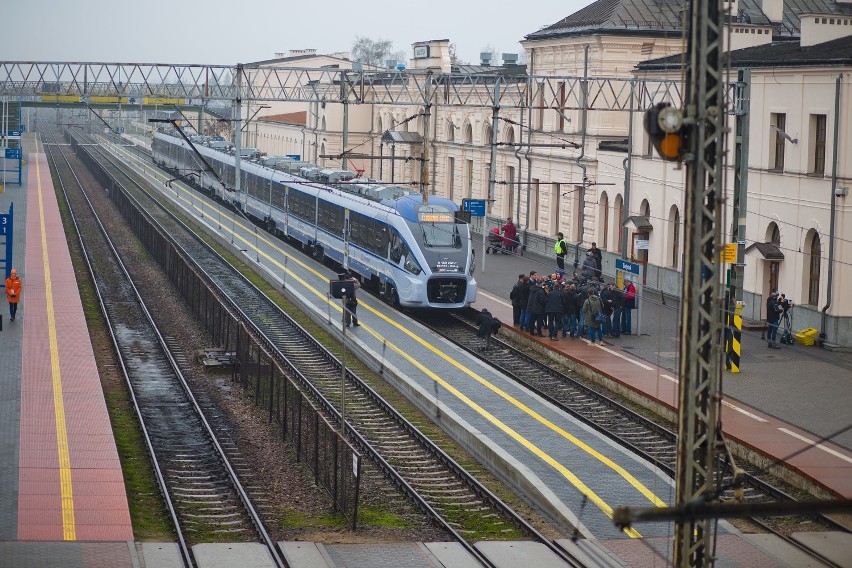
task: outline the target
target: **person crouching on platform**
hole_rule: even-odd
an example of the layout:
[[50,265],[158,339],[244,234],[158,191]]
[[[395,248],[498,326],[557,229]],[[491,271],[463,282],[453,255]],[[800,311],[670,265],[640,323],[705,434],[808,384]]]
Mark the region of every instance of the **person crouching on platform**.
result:
[[497,334],[502,324],[499,319],[493,317],[489,310],[483,308],[478,317],[478,326],[477,335],[482,341],[480,348],[481,352],[492,349],[492,336]]
[[17,269],[11,268],[10,275],[5,282],[5,288],[8,304],[9,302],[10,317],[11,321],[15,321],[18,306],[22,289],[22,284],[20,279],[17,274]]

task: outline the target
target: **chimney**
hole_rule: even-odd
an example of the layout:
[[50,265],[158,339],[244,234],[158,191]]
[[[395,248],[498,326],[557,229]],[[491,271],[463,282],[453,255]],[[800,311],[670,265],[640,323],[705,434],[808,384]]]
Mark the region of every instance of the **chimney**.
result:
[[481,52],[480,55],[481,65],[484,66],[490,66],[491,63],[492,53],[488,52]]
[[451,70],[451,65],[449,49],[450,40],[446,39],[439,39],[413,43],[412,48],[413,56],[410,61],[410,68],[415,69],[430,69],[442,73],[449,73]]
[[780,23],[783,19],[784,0],[761,0],[761,8],[763,12],[772,23]]
[[518,60],[518,54],[514,53],[502,53],[503,66],[506,67],[516,65]]
[[801,32],[800,46],[804,47],[814,45],[852,35],[852,16],[843,16],[819,14],[801,14],[800,18]]

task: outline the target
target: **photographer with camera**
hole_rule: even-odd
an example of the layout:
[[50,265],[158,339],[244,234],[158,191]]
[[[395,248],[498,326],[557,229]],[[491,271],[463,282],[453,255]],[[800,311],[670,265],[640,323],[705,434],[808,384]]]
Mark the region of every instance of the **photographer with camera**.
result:
[[780,349],[780,346],[776,341],[779,322],[783,308],[779,302],[779,296],[777,290],[773,290],[768,297],[766,304],[767,338],[769,348]]

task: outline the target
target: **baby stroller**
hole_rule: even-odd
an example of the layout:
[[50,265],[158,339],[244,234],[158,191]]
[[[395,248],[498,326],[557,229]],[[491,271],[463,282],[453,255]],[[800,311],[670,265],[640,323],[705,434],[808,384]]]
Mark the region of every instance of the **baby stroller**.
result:
[[499,228],[495,227],[488,233],[488,246],[486,249],[486,254],[491,254],[489,253],[497,254],[501,252],[503,247],[503,237],[500,235]]

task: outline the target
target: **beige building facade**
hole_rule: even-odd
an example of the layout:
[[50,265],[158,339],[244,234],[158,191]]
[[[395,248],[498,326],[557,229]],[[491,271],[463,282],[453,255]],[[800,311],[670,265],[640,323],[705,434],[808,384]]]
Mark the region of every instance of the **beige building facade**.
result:
[[[252,122],[248,143],[272,154],[297,154],[321,164],[363,170],[362,176],[416,186],[424,182],[430,191],[460,202],[466,198],[489,199],[487,220],[492,224],[511,217],[520,227],[528,249],[550,255],[556,231],[584,249],[595,241],[604,252],[604,273],[613,275],[615,258],[623,257],[644,263],[646,286],[678,295],[683,258],[684,172],[680,167],[656,158],[642,127],[642,110],[666,98],[679,106],[678,94],[637,91],[631,122],[629,109],[584,111],[572,102],[581,77],[610,78],[613,90],[650,78],[680,78],[679,55],[682,51],[680,2],[657,2],[654,21],[633,21],[623,2],[596,2],[558,22],[524,38],[528,66],[451,65],[448,39],[414,43],[408,68],[486,76],[490,74],[526,82],[526,108],[501,107],[495,122],[493,109],[483,106],[431,106],[427,122],[422,106],[363,104],[348,108],[347,150],[363,156],[344,161],[335,158],[343,149],[343,105],[316,103],[267,111],[270,116],[302,111],[305,121],[287,123],[274,118]],[[795,302],[795,328],[813,327],[825,331],[829,342],[852,345],[852,304],[842,301],[840,282],[852,279],[852,199],[843,195],[852,184],[852,2],[829,2],[811,6],[804,0],[794,13],[779,0],[734,1],[727,36],[733,55],[733,78],[738,66],[751,69],[752,90],[749,135],[747,250],[745,265],[745,317],[760,320],[767,293],[775,287]],[[727,155],[725,235],[730,235],[733,188],[733,156]],[[427,144],[381,143],[385,131],[417,132]],[[313,66],[318,62],[303,58],[275,64]],[[429,160],[426,179],[421,175],[420,156]],[[829,237],[834,200],[834,235]],[[605,107],[600,101],[590,101],[588,106]],[[833,262],[827,259],[833,241]]]

